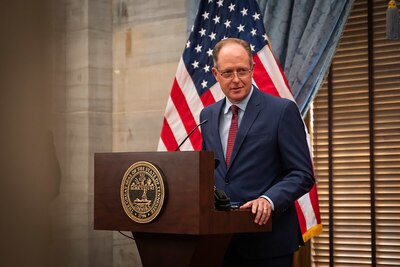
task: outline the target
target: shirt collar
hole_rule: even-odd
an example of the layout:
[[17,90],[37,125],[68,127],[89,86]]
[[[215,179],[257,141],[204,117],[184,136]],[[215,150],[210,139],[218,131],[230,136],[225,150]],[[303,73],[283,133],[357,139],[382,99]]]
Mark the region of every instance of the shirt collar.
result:
[[[245,111],[250,98],[253,92],[253,87],[252,85],[250,93],[239,103],[237,104],[235,104],[240,110]],[[228,113],[230,108],[232,104],[227,97],[225,97],[226,103],[225,102],[224,114],[226,114]]]

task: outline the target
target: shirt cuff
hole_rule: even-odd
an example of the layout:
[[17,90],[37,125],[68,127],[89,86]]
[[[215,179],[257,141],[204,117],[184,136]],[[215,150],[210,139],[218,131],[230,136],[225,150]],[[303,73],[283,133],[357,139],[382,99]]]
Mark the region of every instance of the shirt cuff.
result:
[[268,197],[264,195],[260,196],[265,199],[271,204],[272,210],[273,212],[274,210],[274,204],[272,200]]

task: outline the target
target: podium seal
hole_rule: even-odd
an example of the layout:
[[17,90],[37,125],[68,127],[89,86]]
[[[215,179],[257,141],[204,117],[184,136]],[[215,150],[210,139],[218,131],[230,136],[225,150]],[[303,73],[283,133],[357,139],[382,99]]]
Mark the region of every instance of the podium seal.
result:
[[131,165],[124,174],[121,184],[120,191],[121,202],[125,212],[132,220],[138,223],[148,223],[152,221],[157,217],[161,210],[164,202],[165,194],[165,188],[162,174],[156,166],[146,161],[140,161]]

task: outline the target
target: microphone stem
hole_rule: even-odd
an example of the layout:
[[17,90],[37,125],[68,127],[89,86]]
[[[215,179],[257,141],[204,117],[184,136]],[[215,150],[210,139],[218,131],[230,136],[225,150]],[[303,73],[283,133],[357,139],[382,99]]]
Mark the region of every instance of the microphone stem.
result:
[[207,120],[205,120],[195,126],[191,131],[179,145],[175,150],[176,151],[180,150],[179,149],[191,135],[198,127],[207,122]]

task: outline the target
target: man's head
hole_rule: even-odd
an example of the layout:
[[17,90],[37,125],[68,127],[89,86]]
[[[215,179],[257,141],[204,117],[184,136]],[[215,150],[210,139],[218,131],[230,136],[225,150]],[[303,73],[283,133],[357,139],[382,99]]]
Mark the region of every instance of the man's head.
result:
[[217,81],[219,82],[221,89],[230,101],[235,104],[240,102],[250,93],[252,85],[252,77],[254,65],[250,46],[246,41],[234,38],[228,38],[217,43],[213,50],[213,54],[214,66],[212,70]]

